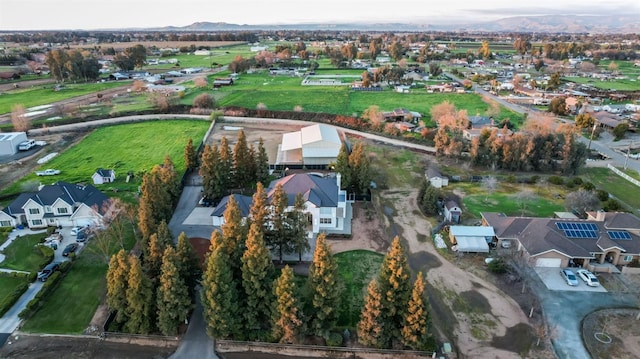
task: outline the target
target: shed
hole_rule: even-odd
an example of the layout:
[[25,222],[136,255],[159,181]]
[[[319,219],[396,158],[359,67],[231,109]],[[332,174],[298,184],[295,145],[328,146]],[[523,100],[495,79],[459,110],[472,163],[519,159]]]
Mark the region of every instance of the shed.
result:
[[447,176],[443,176],[437,169],[433,167],[429,167],[426,172],[425,175],[430,184],[436,188],[441,188],[447,186],[448,186],[448,182],[449,180]]
[[27,137],[25,132],[11,132],[9,133],[0,133],[0,156],[9,156],[13,155],[18,152],[18,146],[22,141],[27,141]]
[[93,183],[95,184],[99,184],[110,183],[115,181],[115,171],[114,171],[110,169],[104,169],[100,168],[96,170],[96,171],[92,176]]
[[456,244],[459,252],[476,252],[489,253],[489,247],[488,243],[491,242],[495,234],[493,227],[485,226],[450,226],[450,241],[454,244]]
[[444,214],[445,220],[449,221],[450,222],[459,223],[462,214],[462,210],[459,206],[457,202],[452,200],[450,200],[445,203],[444,208]]

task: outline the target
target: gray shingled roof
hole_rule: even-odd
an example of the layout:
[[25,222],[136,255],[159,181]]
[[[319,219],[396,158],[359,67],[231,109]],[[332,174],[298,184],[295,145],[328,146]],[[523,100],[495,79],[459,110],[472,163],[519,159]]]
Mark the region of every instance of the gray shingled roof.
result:
[[233,194],[228,196],[223,197],[214,209],[211,216],[218,217],[222,217],[225,211],[226,211],[227,205],[231,197],[233,196],[237,203],[242,217],[248,217],[252,203],[252,197],[237,194]]
[[271,199],[278,183],[282,184],[284,190],[288,196],[288,205],[293,206],[295,201],[295,197],[298,193],[302,193],[305,200],[310,202],[319,207],[337,207],[338,199],[338,187],[335,178],[326,178],[310,174],[293,174],[271,182],[267,190],[269,200]]
[[3,209],[3,212],[15,217],[16,216],[24,213],[24,209],[21,207],[36,193],[21,193],[16,199],[10,203],[7,207]]

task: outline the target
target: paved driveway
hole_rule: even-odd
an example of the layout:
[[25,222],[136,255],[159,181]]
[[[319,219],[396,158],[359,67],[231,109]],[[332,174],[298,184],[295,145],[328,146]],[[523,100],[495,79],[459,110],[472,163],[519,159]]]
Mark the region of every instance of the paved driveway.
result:
[[[606,294],[607,290],[601,286],[595,287],[591,287],[587,285],[577,275],[579,286],[569,286],[560,274],[560,268],[535,267],[535,271],[538,275],[540,279],[549,290],[556,291],[602,292]],[[575,275],[576,271],[573,267],[572,270]]]
[[[581,290],[550,290],[537,274],[530,273],[529,280],[532,291],[537,294],[543,310],[545,321],[554,333],[552,343],[556,356],[560,359],[583,359],[591,357],[583,344],[581,325],[583,318],[595,311],[607,308],[637,308],[637,294],[629,293],[598,292]],[[552,268],[553,271],[558,272],[560,268]],[[557,277],[561,279],[560,274],[556,273]]]

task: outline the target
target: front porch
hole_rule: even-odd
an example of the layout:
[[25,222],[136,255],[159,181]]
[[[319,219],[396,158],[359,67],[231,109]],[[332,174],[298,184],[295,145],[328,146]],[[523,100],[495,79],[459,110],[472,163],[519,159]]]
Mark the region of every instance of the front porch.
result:
[[594,273],[616,273],[616,274],[620,273],[620,271],[616,266],[611,263],[608,262],[600,263],[597,261],[593,260],[588,262],[586,269]]

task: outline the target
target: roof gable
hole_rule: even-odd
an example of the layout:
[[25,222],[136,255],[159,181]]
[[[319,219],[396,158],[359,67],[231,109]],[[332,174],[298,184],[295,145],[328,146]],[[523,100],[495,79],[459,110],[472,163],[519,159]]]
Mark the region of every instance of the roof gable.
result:
[[335,178],[324,178],[316,175],[306,174],[294,174],[272,181],[268,188],[268,198],[271,199],[277,185],[281,183],[285,192],[288,196],[288,206],[294,206],[295,196],[299,193],[303,194],[304,199],[312,203],[318,207],[337,207],[338,199],[338,186]]

